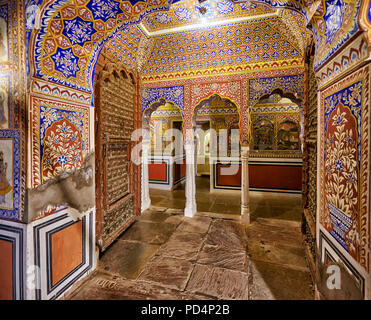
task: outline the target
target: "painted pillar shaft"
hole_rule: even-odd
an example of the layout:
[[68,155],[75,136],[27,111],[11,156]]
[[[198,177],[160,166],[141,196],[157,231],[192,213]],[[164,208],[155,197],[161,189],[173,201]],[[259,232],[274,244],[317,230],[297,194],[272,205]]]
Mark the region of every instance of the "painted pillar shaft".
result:
[[185,193],[186,199],[185,216],[189,217],[193,217],[197,210],[195,194],[196,190],[195,177],[196,170],[195,163],[195,146],[194,142],[188,142],[185,144],[186,160],[186,186]]
[[143,211],[149,208],[151,204],[151,202],[149,192],[149,185],[148,164],[148,156],[150,149],[150,143],[146,141],[142,143],[142,191],[141,195],[142,199],[141,207],[141,211]]
[[249,179],[248,168],[249,150],[249,146],[241,146],[241,155],[242,171],[241,192],[241,217],[245,222],[250,223],[249,197]]

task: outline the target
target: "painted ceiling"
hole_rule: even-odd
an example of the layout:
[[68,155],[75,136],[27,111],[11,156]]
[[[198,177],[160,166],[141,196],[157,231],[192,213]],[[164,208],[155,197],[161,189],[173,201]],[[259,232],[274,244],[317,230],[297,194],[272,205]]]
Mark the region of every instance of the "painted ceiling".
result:
[[[174,1],[170,0],[34,0],[26,0],[26,14],[27,40],[32,47],[29,55],[32,75],[37,78],[41,78],[86,91],[91,93],[95,63],[103,45],[116,36],[117,40],[127,39],[131,46],[124,49],[113,49],[120,46],[112,43],[112,52],[122,59],[130,67],[138,67],[144,71],[148,81],[174,77],[187,77],[197,73],[201,76],[210,73],[248,71],[246,66],[259,64],[264,68],[283,68],[283,64],[296,59],[299,65],[306,39],[304,27],[309,19],[316,41],[316,54],[315,69],[317,70],[342,46],[359,30],[356,19],[361,0],[316,0],[312,1],[300,0],[260,0],[254,1],[208,0],[201,5],[193,0]],[[259,29],[269,28],[279,32],[279,47],[275,42],[275,33],[266,33],[245,26],[259,22],[264,25]],[[209,40],[207,29],[217,30],[223,34],[223,38],[214,43],[214,38]],[[165,50],[177,50],[167,63],[163,63]],[[191,44],[193,52],[191,57],[179,51],[181,45],[185,51]],[[123,31],[132,24],[137,24],[140,31]],[[243,39],[236,33],[245,32],[247,28],[251,30]],[[163,43],[167,46],[162,53],[155,52]],[[252,39],[244,47],[241,43],[247,36]],[[228,25],[233,31],[233,36],[223,29]],[[179,43],[172,46],[170,35]],[[42,14],[40,19],[35,18],[39,9]],[[289,13],[291,8],[301,13],[295,14]],[[123,38],[133,32],[134,38]],[[122,39],[116,34],[122,30]],[[218,61],[211,55],[219,55]],[[197,41],[187,43],[195,37]],[[200,6],[205,7],[202,15]],[[31,28],[37,22],[37,28]],[[138,45],[139,32],[141,36]]]
[[[141,23],[125,28],[106,44],[106,48],[127,66],[134,69],[140,69],[143,81],[156,81],[160,79],[169,79],[190,77],[202,75],[244,72],[259,64],[261,68],[276,68],[297,66],[301,64],[304,44],[309,34],[305,28],[305,24],[301,15],[290,10],[273,9],[264,4],[248,3],[239,3],[235,4],[229,0],[210,0],[201,4],[208,8],[206,12],[206,22],[198,10],[199,4],[198,0],[184,0],[171,5],[168,11],[151,13],[143,18]],[[141,55],[141,51],[145,51],[144,63],[138,68],[138,55]],[[144,40],[149,42],[147,46],[139,47]]]

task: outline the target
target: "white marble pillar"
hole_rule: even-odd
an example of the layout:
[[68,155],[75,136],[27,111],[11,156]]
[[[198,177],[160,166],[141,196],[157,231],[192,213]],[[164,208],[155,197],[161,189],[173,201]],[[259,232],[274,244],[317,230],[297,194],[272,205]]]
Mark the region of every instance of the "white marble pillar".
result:
[[142,143],[142,179],[141,184],[142,182],[141,205],[141,210],[142,212],[150,207],[151,203],[149,192],[149,181],[148,166],[148,162],[150,147],[150,142],[144,141]]
[[196,199],[195,197],[196,191],[195,174],[196,176],[195,155],[195,142],[186,142],[184,148],[185,146],[186,158],[186,182],[185,193],[186,199],[185,216],[189,217],[193,217],[197,210]]
[[242,171],[241,192],[241,219],[247,223],[249,224],[250,222],[249,198],[249,177],[248,168],[249,150],[249,146],[241,146],[241,155]]

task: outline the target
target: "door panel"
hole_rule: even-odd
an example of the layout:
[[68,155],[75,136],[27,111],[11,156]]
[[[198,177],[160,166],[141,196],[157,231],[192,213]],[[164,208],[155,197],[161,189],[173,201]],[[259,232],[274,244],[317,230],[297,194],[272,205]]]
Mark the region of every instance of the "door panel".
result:
[[122,65],[120,70],[117,65],[107,64],[98,76],[95,89],[96,119],[96,185],[97,234],[98,244],[103,252],[128,226],[135,221],[135,217],[140,214],[139,205],[140,185],[137,180],[140,174],[140,168],[131,162],[131,152],[135,144],[131,139],[133,131],[140,127],[137,92],[138,86]]

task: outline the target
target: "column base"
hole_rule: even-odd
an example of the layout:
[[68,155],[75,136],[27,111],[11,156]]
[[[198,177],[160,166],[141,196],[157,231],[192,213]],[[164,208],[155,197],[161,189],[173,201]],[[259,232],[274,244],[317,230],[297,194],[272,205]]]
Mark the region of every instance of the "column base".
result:
[[249,206],[248,205],[246,206],[241,206],[241,221],[243,221],[245,223],[249,224],[251,223],[250,218]]
[[151,201],[149,200],[147,201],[142,201],[141,209],[141,213],[142,212],[150,208],[151,204]]
[[191,218],[196,214],[197,210],[197,209],[196,205],[192,205],[194,206],[186,206],[186,208],[184,210],[184,214],[186,217],[190,217]]

